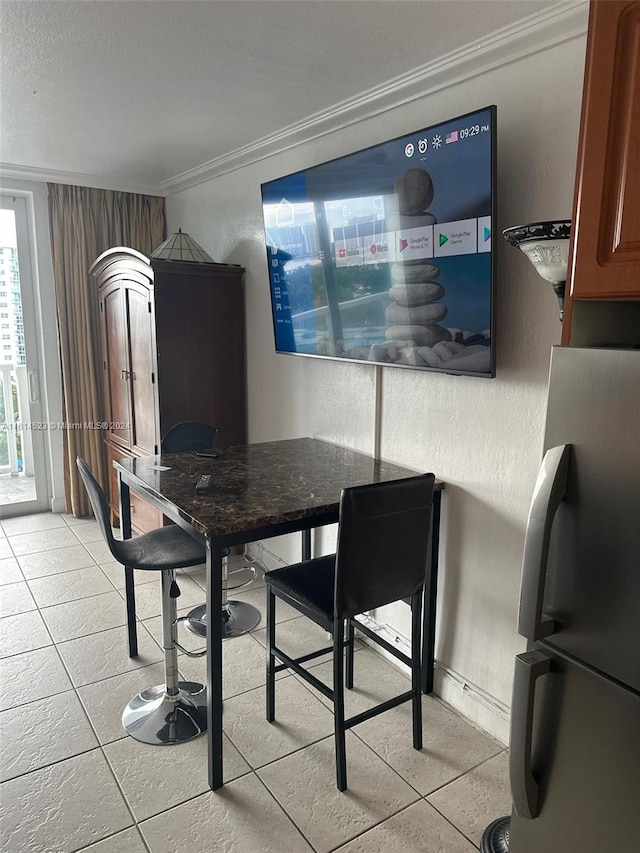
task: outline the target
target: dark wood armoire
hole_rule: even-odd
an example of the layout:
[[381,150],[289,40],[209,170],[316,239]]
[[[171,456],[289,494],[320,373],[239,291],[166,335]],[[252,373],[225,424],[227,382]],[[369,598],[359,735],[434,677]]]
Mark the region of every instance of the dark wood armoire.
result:
[[[109,492],[112,517],[118,517],[117,479],[112,463],[115,458],[159,454],[163,435],[178,422],[193,420],[207,423],[218,428],[218,447],[247,442],[245,330],[243,267],[233,265],[150,259],[133,249],[118,247],[103,253],[89,269],[98,290],[104,406],[105,436],[110,477]],[[138,532],[156,527],[162,522],[156,510],[132,496],[132,524]]]

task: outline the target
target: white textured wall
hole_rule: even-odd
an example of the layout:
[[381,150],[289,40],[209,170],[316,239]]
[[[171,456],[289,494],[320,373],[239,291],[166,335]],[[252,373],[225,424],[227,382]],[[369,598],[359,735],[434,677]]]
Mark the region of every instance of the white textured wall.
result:
[[[447,483],[443,506],[437,659],[444,668],[437,682],[441,695],[500,736],[506,736],[506,728],[486,710],[495,702],[503,723],[510,702],[513,656],[525,647],[515,631],[524,529],[532,489],[540,461],[550,347],[560,341],[559,309],[551,287],[539,278],[524,256],[496,235],[510,225],[571,215],[584,60],[585,37],[578,37],[348,127],[167,198],[168,230],[185,229],[217,260],[246,266],[249,420],[250,440],[259,441],[306,435],[324,438],[367,452],[373,451],[375,368],[274,354],[266,260],[264,252],[260,203],[260,183],[494,102],[498,108],[498,222],[494,232],[498,255],[497,296],[497,378],[489,380],[383,368],[381,455],[387,460],[435,474]],[[400,605],[378,617],[408,636],[408,611]],[[297,542],[266,543],[288,559],[298,556]],[[325,534],[319,547],[330,546],[331,534]]]

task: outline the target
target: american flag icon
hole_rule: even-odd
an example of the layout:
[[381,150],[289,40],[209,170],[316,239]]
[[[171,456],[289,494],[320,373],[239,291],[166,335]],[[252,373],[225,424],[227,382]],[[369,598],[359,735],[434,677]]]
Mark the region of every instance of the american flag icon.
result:
[[458,131],[454,130],[448,134],[447,135],[445,140],[446,144],[457,142],[459,137],[458,135]]

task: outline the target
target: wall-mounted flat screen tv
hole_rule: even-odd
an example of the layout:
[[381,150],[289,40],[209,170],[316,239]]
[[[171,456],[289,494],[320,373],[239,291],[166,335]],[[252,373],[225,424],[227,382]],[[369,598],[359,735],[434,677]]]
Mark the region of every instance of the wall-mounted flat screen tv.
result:
[[491,234],[495,217],[496,107],[490,106],[263,184],[262,197],[276,352],[484,377],[495,376],[494,297],[495,262]]

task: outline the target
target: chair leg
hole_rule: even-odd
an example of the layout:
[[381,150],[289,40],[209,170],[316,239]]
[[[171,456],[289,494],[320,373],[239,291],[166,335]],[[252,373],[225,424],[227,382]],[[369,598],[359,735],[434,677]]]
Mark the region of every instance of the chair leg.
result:
[[343,619],[335,619],[333,629],[333,682],[334,704],[334,722],[337,788],[341,791],[346,790],[347,786],[345,722],[344,693],[344,635],[345,625]]
[[179,681],[177,651],[175,645],[177,629],[176,623],[177,613],[176,598],[171,595],[175,574],[174,569],[161,572],[162,596],[162,641],[165,669],[165,683],[140,692],[129,703],[122,714],[122,723],[128,734],[142,742],[155,745],[161,745],[182,743],[207,732],[207,710],[206,687],[199,683]]
[[266,642],[266,718],[268,722],[273,722],[275,718],[275,659],[271,649],[275,643],[275,596],[270,587],[268,587],[267,594],[267,619]]
[[413,736],[413,745],[416,750],[422,749],[423,743],[421,690],[421,610],[422,596],[420,592],[411,596],[411,615],[412,619],[411,636],[411,671],[413,696],[412,700]]
[[125,567],[125,589],[129,656],[133,658],[138,656],[137,628],[135,602],[135,587],[133,569],[129,567]]
[[349,689],[353,689],[354,663],[354,652],[355,630],[353,619],[348,619],[347,636],[347,656],[346,663],[345,686]]

